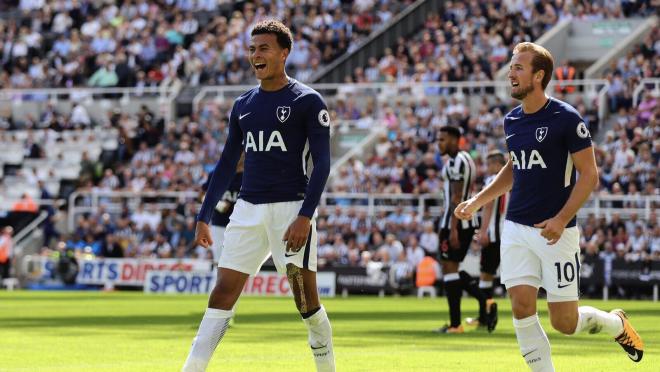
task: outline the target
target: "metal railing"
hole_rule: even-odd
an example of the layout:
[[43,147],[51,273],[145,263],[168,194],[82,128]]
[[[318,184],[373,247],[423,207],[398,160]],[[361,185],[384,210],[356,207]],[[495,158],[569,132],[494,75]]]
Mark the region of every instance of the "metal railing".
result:
[[[415,210],[421,214],[427,209],[432,216],[436,217],[444,213],[444,198],[442,194],[422,194],[418,195],[408,194],[380,194],[358,193],[325,193],[321,197],[320,207],[338,207],[344,209],[353,209],[357,211],[367,211],[368,216],[373,216],[379,212],[391,212],[401,205],[406,211]],[[585,204],[576,215],[580,218],[585,218],[592,214],[598,217],[603,216],[609,217],[613,214],[617,214],[626,220],[635,214],[642,220],[649,220],[651,215],[660,204],[660,196],[594,195]],[[619,202],[621,206],[616,206]]]
[[[195,203],[195,207],[199,206],[198,194],[194,191],[174,192],[84,191],[76,191],[69,196],[68,223],[68,229],[73,230],[75,226],[75,217],[82,213],[96,213],[102,205],[105,211],[111,213],[119,213],[125,204],[134,211],[144,198],[157,199],[148,203],[150,207],[160,210],[174,209],[180,201]],[[333,208],[338,207],[345,210],[351,209],[360,212],[365,211],[368,217],[372,217],[381,212],[391,212],[402,206],[405,212],[415,211],[421,215],[428,211],[431,216],[436,217],[441,216],[444,211],[444,198],[442,194],[386,194],[364,193],[339,193],[325,192],[321,198],[319,208]],[[614,214],[620,215],[624,219],[629,219],[634,213],[642,220],[649,220],[656,209],[660,204],[660,196],[593,195],[578,212],[578,218],[585,218],[592,214],[598,217],[604,216],[609,217]],[[75,205],[84,197],[87,202],[83,205]]]
[[67,88],[40,88],[18,89],[0,89],[0,103],[9,101],[12,102],[12,106],[18,105],[22,102],[47,102],[53,104],[63,101],[72,100],[81,101],[89,105],[96,100],[107,99],[117,100],[122,105],[129,105],[132,97],[139,98],[152,98],[157,100],[162,115],[168,120],[174,117],[174,107],[173,103],[182,88],[182,84],[164,87],[118,87],[96,88],[85,87]]
[[[173,209],[177,207],[179,201],[186,201],[197,200],[199,195],[194,191],[144,191],[140,192],[126,191],[109,191],[99,190],[85,191],[77,190],[69,195],[68,204],[67,227],[71,232],[75,227],[75,220],[78,215],[84,213],[96,213],[102,205],[106,212],[117,213],[121,211],[125,204],[132,209],[136,209],[138,205],[142,204],[144,198],[156,199],[156,201],[148,203],[150,206],[159,210]],[[80,202],[82,198],[82,205]]]
[[639,84],[634,89],[632,97],[633,101],[633,107],[637,107],[640,103],[639,99],[641,92],[647,89],[652,85],[652,93],[656,98],[660,98],[660,78],[646,78],[641,80]]
[[[455,91],[449,95],[459,98],[471,95],[470,90],[487,89],[494,89],[494,94],[502,98],[509,98],[508,90],[511,84],[507,81],[460,81],[457,82],[394,83],[366,83],[344,84],[331,83],[323,84],[311,84],[310,86],[319,92],[334,95],[348,89],[362,93],[369,96],[398,97],[439,96],[444,94],[434,94],[429,92],[445,90]],[[591,79],[589,80],[581,80],[551,81],[547,89],[549,92],[558,84],[562,86],[570,86],[583,87],[587,105],[592,99],[596,98],[598,102],[600,120],[605,117],[607,109],[607,102],[606,95],[610,83],[604,79]],[[204,100],[214,97],[224,100],[232,100],[239,95],[255,87],[254,85],[235,85],[233,86],[207,86],[201,89],[193,99],[193,110],[199,110]],[[479,92],[474,95],[484,95]]]

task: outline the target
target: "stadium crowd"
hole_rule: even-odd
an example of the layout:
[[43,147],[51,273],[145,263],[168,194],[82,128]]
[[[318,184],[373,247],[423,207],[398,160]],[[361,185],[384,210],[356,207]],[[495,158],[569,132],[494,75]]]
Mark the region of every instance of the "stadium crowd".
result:
[[138,87],[186,85],[223,85],[256,82],[245,57],[251,25],[268,17],[284,18],[296,37],[295,44],[288,61],[295,77],[304,81],[323,65],[356,47],[360,40],[383,25],[412,1],[397,2],[368,0],[353,2],[328,1],[299,3],[262,1],[248,2],[232,2],[212,0],[189,1],[125,0],[97,2],[93,1],[22,0],[7,8],[17,17],[0,18],[0,88],[28,88],[85,86],[96,87]]
[[493,80],[497,72],[508,60],[514,46],[520,42],[537,40],[542,34],[561,21],[575,19],[593,20],[616,19],[633,16],[644,16],[652,14],[655,9],[646,1],[561,1],[507,0],[501,1],[444,1],[444,14],[429,14],[424,29],[412,38],[400,38],[395,47],[385,49],[382,55],[369,58],[366,66],[356,68],[351,75],[346,77],[345,82],[440,82]]

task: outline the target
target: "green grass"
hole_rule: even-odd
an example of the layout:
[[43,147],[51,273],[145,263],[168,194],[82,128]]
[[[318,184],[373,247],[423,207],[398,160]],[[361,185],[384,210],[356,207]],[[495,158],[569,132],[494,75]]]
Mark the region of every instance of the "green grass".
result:
[[[150,296],[140,293],[0,292],[0,371],[179,371],[205,308],[206,296]],[[324,301],[333,325],[337,371],[527,371],[518,349],[510,318],[509,303],[500,299],[500,325],[494,334],[472,329],[462,335],[437,335],[429,331],[443,324],[448,317],[445,299],[352,297],[347,299],[328,299]],[[314,371],[313,361],[306,340],[306,329],[296,314],[292,299],[260,298],[243,298],[239,305],[236,325],[227,332],[209,367],[208,371]],[[610,301],[586,301],[582,303],[605,309],[621,307],[627,310],[633,323],[645,339],[646,350],[641,364],[632,364],[617,344],[604,334],[567,337],[550,330],[545,303],[540,300],[539,305],[542,321],[551,341],[556,371],[659,371],[660,361],[657,352],[660,339],[660,304],[648,302]],[[475,300],[463,299],[464,316],[474,315],[476,308]]]

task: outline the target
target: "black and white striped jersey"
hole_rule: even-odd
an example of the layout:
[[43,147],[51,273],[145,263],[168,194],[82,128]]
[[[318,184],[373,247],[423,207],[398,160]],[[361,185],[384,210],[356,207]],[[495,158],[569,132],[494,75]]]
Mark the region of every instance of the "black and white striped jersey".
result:
[[[507,192],[494,199],[494,204],[492,209],[487,231],[490,242],[496,242],[500,241],[501,233],[508,206],[509,197],[509,193]],[[485,185],[487,185],[494,181],[496,175],[491,175],[485,180]]]
[[[476,177],[476,167],[474,162],[470,156],[466,151],[459,151],[455,157],[449,157],[448,161],[444,166],[441,173],[444,185],[445,210],[440,223],[440,229],[449,229],[451,226],[451,219],[454,218],[453,213],[454,211],[449,208],[451,197],[452,197],[450,184],[453,182],[462,182],[463,186],[462,188],[461,201],[467,200],[470,196],[471,189]],[[458,225],[459,229],[477,228],[479,224],[475,215],[472,220],[461,220]]]

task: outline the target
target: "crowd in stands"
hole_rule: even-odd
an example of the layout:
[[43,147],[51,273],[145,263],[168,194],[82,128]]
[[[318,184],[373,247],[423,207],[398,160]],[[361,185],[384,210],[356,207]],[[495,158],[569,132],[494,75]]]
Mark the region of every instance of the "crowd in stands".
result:
[[605,72],[605,78],[609,81],[610,85],[608,90],[609,108],[611,113],[621,111],[622,116],[633,107],[633,93],[635,88],[639,83],[641,79],[652,78],[660,76],[660,27],[656,26],[643,41],[642,43],[635,45],[633,49],[612,63]]
[[520,42],[536,40],[560,21],[573,19],[588,20],[618,19],[634,15],[643,16],[653,14],[654,8],[646,1],[615,1],[597,2],[591,1],[505,0],[501,1],[449,1],[442,3],[445,9],[442,14],[428,14],[424,29],[412,38],[400,38],[395,47],[385,49],[383,55],[370,57],[365,67],[357,67],[350,76],[345,77],[347,82],[440,82],[493,80],[497,72],[508,60],[514,46]]
[[352,2],[330,1],[297,3],[261,1],[249,2],[233,2],[213,0],[185,1],[132,0],[99,2],[84,0],[61,1],[51,0],[22,0],[13,8],[15,17],[0,18],[0,88],[25,88],[86,86],[97,87],[137,87],[189,85],[222,85],[255,82],[246,57],[250,27],[269,16],[283,19],[295,35],[295,43],[288,62],[296,77],[304,81],[323,65],[356,47],[360,40],[383,25],[412,1],[397,2],[366,0]]

